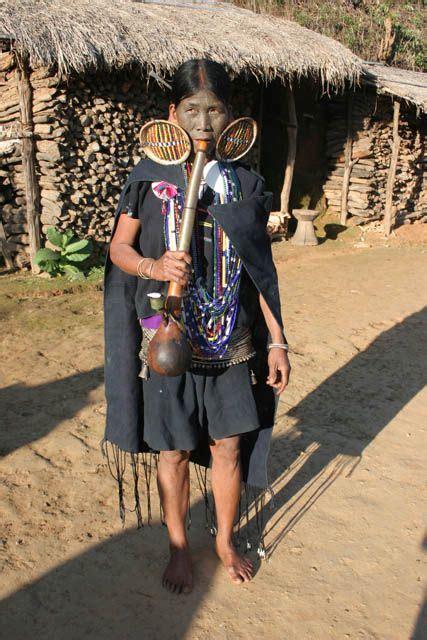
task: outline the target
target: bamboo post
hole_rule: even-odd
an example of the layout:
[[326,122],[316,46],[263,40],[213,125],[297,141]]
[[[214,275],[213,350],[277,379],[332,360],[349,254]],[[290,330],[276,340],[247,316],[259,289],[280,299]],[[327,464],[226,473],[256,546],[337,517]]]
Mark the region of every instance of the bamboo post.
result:
[[392,148],[391,157],[387,180],[384,220],[384,232],[387,237],[390,234],[393,220],[393,193],[398,157],[400,143],[399,130],[400,103],[396,99],[394,102],[393,123]]
[[30,78],[29,67],[27,58],[21,58],[17,56],[16,59],[17,63],[16,76],[21,119],[22,141],[22,164],[25,186],[27,220],[29,237],[29,244],[31,267],[33,273],[38,273],[38,269],[34,262],[35,253],[40,246],[40,196],[35,167],[36,166],[33,123],[32,118],[32,91],[30,83]]
[[352,160],[353,136],[353,125],[352,121],[353,101],[353,95],[349,94],[347,101],[347,134],[345,146],[344,169],[341,198],[341,209],[340,224],[345,226],[348,214],[348,197],[350,180],[352,165],[351,158]]
[[294,95],[292,89],[287,86],[287,96],[288,118],[287,126],[288,146],[285,174],[284,181],[281,193],[281,201],[280,214],[283,216],[289,217],[289,203],[295,164],[297,141],[297,134],[298,124],[297,120]]

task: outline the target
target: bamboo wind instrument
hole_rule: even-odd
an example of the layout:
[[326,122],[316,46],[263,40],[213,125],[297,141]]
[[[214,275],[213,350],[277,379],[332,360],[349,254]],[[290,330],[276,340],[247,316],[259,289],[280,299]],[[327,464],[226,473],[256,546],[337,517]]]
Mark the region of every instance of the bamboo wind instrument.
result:
[[[163,322],[150,342],[147,351],[148,366],[160,375],[173,376],[180,375],[191,367],[192,350],[180,323],[183,291],[182,285],[170,281],[163,317]],[[140,134],[141,145],[147,156],[161,164],[180,164],[190,156],[192,146],[188,134],[178,125],[162,120],[156,120],[148,123],[142,127]],[[208,141],[199,139],[194,146],[195,156],[187,188],[182,218],[178,246],[179,250],[189,253],[199,195],[199,190],[207,157]],[[216,147],[216,156],[219,161],[230,162],[239,159],[248,152],[255,142],[257,131],[256,122],[250,118],[239,118],[226,127],[218,140]]]

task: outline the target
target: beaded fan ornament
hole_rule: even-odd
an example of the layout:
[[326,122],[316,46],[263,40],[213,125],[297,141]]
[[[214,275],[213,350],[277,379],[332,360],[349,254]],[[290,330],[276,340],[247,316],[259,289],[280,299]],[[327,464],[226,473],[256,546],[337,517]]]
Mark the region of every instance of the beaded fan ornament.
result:
[[246,117],[242,117],[232,122],[222,133],[217,143],[216,150],[216,155],[217,159],[223,162],[228,162],[235,161],[246,155],[253,145],[256,139],[257,133],[257,124],[252,118]]
[[[189,157],[192,146],[190,139],[186,131],[176,124],[165,120],[154,120],[142,126],[139,136],[141,145],[146,155],[154,161],[164,165],[182,164]],[[216,145],[216,158],[223,162],[231,162],[240,159],[252,148],[257,136],[257,124],[252,118],[242,117],[232,122],[222,133]]]
[[151,159],[158,163],[166,165],[182,164],[189,156],[192,148],[190,139],[186,131],[176,124],[170,122],[165,120],[155,120],[145,124],[141,129],[139,136],[140,142],[144,152]]

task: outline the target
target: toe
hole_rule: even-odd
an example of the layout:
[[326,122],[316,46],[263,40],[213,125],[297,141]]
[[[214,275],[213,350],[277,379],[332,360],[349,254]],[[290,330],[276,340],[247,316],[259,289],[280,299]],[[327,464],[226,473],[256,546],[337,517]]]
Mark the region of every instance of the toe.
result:
[[192,589],[192,586],[188,584],[189,585],[184,585],[183,588],[182,592],[185,594],[187,594],[191,593]]

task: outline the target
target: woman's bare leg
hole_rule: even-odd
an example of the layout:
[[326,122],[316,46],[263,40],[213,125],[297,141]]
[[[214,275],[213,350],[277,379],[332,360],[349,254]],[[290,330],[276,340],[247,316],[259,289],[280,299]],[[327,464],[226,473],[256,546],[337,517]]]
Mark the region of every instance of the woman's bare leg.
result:
[[170,591],[176,593],[189,593],[192,589],[193,583],[191,561],[186,532],[186,518],[189,496],[189,461],[190,453],[186,451],[160,451],[157,478],[159,493],[168,530],[170,546],[170,559],[163,576],[162,585]]
[[249,559],[242,557],[237,551],[232,540],[234,522],[240,497],[241,485],[240,442],[240,436],[235,436],[212,442],[210,447],[212,455],[212,486],[215,502],[217,522],[216,550],[219,557],[234,583],[248,582],[253,576],[253,566]]

